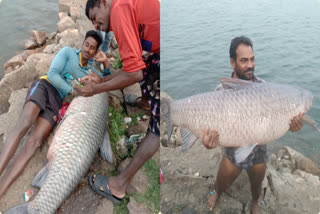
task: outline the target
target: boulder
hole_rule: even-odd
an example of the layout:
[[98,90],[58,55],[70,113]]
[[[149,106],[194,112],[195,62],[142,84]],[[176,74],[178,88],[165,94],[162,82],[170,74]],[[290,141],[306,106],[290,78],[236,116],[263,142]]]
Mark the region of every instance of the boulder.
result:
[[47,46],[46,47],[43,51],[43,53],[50,54],[54,54],[58,53],[59,50],[62,49],[62,46],[58,44],[59,45],[53,44],[51,44]]
[[68,13],[64,12],[59,12],[58,14],[59,20],[60,20],[65,17],[68,16]]
[[32,39],[28,39],[30,40],[25,40],[24,44],[24,48],[27,50],[34,49],[39,46],[38,45],[33,39]]
[[63,32],[68,29],[74,29],[76,26],[75,22],[73,21],[71,17],[67,16],[64,17],[60,20],[59,21],[57,24],[57,31],[59,32]]
[[[139,193],[143,194],[147,189],[150,185],[149,179],[142,169],[140,169],[131,180],[129,186],[128,184],[127,192],[131,194],[132,193]],[[128,158],[121,162],[118,168],[118,172],[121,173],[129,164],[132,160],[131,158]]]
[[53,60],[55,56],[56,55],[50,54],[43,54],[42,56],[36,65],[35,68],[38,73],[38,76],[42,76],[44,74],[49,72],[49,69],[51,65],[51,63]]
[[46,32],[37,31],[33,30],[34,31],[31,31],[33,38],[36,42],[38,46],[39,46],[43,45],[46,41]]
[[83,18],[85,19],[77,19],[76,22],[76,27],[79,31],[82,36],[83,34],[83,38],[87,32],[87,31],[92,30],[94,30],[94,27],[90,20],[87,18]]
[[84,37],[81,35],[77,29],[68,29],[60,33],[57,34],[57,39],[60,46],[61,44],[61,47],[68,46],[78,49],[81,48],[83,41]]
[[128,210],[129,210],[129,214],[153,214],[152,210],[145,205],[146,204],[137,203],[132,196],[131,198],[130,196],[130,201],[127,206]]
[[5,142],[8,136],[9,132],[13,129],[15,125],[17,120],[19,117],[24,105],[25,99],[27,92],[27,88],[23,88],[23,89],[13,91],[10,96],[9,100],[7,101],[10,103],[10,107],[7,113],[1,114],[0,117],[0,135],[3,135],[3,141]]
[[77,6],[71,6],[70,9],[70,16],[74,22],[78,19],[81,18],[81,14],[86,12],[84,10],[84,9]]
[[59,0],[59,12],[64,12],[69,15],[70,13],[70,8],[73,4],[73,0]]

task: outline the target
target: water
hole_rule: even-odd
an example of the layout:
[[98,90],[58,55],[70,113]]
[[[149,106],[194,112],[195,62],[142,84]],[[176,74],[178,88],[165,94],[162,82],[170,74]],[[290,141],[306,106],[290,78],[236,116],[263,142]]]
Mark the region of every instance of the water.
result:
[[56,24],[58,20],[58,0],[32,0],[28,1],[22,0],[2,0],[0,3],[0,27],[1,31],[0,36],[0,79],[2,78],[4,72],[3,67],[4,63],[14,56],[19,52],[24,51],[23,44],[23,40],[29,39],[32,35],[28,31],[35,30],[44,31],[48,33],[55,32],[56,30]]
[[[320,124],[320,26],[320,0],[263,0],[259,1],[241,0],[205,0],[199,1],[193,0],[187,1],[177,0],[173,1],[165,0],[161,2],[161,89],[176,99],[208,91],[214,90],[221,77],[230,77],[232,70],[229,57],[230,40],[236,36],[245,35],[252,39],[256,62],[255,74],[266,81],[296,85],[312,91],[315,97],[312,108],[308,114]],[[282,138],[272,145],[276,147],[287,145],[301,152],[320,164],[320,134],[305,124],[301,131],[294,133],[289,132]]]

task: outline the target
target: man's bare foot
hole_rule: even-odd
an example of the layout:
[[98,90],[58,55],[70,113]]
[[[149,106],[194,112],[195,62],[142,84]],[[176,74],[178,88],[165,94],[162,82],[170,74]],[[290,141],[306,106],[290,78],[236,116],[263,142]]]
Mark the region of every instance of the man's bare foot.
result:
[[210,196],[208,200],[208,203],[210,211],[212,211],[214,208],[219,199],[219,196],[217,192],[215,190],[213,194],[213,195]]
[[261,214],[259,207],[257,202],[252,202],[251,208],[252,214]]

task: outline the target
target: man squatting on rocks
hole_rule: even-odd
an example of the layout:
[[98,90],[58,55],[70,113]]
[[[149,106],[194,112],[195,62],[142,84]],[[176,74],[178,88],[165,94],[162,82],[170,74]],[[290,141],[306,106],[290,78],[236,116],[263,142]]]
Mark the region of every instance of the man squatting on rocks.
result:
[[[247,171],[251,187],[252,201],[251,208],[253,214],[261,213],[258,206],[258,200],[261,192],[262,184],[266,170],[266,163],[268,158],[267,153],[267,145],[257,145],[246,159],[240,163],[236,163],[235,158],[235,150],[238,148],[232,147],[228,147],[224,148],[224,154],[219,168],[214,186],[215,190],[208,200],[209,208],[211,211],[215,206],[221,195],[234,181],[240,174],[243,169]],[[231,42],[229,53],[230,55],[230,62],[233,69],[232,78],[246,80],[261,83],[265,81],[254,75],[255,59],[253,52],[253,46],[251,40],[246,37],[243,36],[234,38]],[[219,139],[219,135],[218,130],[214,129],[210,130],[207,126],[203,136],[203,144],[207,149],[211,149],[217,146]],[[290,130],[295,132],[301,129],[303,125],[302,120],[303,113],[301,113],[292,119],[290,125]],[[223,90],[222,84],[219,84],[215,90]]]
[[[159,0],[88,0],[86,6],[86,15],[92,22],[96,30],[101,30],[106,32],[113,31],[119,45],[119,50],[123,64],[123,68],[117,72],[107,77],[101,78],[97,75],[93,74],[80,80],[84,87],[74,87],[78,94],[84,96],[91,96],[98,93],[121,89],[129,86],[135,83],[140,82],[142,97],[135,100],[140,107],[151,108],[151,115],[147,134],[127,168],[117,176],[109,178],[101,175],[90,175],[89,180],[92,187],[96,192],[106,197],[114,203],[118,204],[125,195],[127,187],[131,179],[147,160],[151,158],[159,148],[160,144],[160,133],[159,129],[160,117],[160,11],[160,4]],[[143,60],[142,57],[142,50],[154,53]]]
[[[68,46],[61,49],[55,57],[51,64],[48,74],[41,76],[40,79],[34,80],[31,86],[28,90],[23,110],[13,130],[9,135],[2,152],[0,156],[0,176],[6,168],[10,160],[14,155],[22,138],[24,137],[33,124],[35,124],[33,129],[28,138],[24,147],[18,155],[11,168],[9,168],[3,176],[0,182],[0,198],[13,182],[20,174],[36,151],[47,138],[58,121],[59,115],[59,109],[61,108],[64,98],[69,95],[73,96],[73,90],[72,85],[65,80],[64,76],[68,73],[75,78],[81,78],[89,74],[89,69],[102,76],[110,74],[109,70],[107,56],[101,51],[97,51],[103,40],[96,31],[87,31],[86,36],[81,49],[76,50]],[[96,70],[92,65],[88,64],[88,59],[93,58],[98,62],[103,63],[105,68],[103,73]]]

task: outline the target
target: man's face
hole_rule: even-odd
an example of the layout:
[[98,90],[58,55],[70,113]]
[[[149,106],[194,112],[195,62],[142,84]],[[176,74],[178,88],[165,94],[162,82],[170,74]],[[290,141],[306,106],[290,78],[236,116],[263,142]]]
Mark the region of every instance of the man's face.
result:
[[90,9],[89,12],[89,18],[93,24],[96,30],[100,30],[105,32],[109,32],[109,21],[110,11],[106,5],[107,5],[105,1],[100,1],[100,7],[95,7]]
[[247,44],[239,44],[236,50],[236,61],[233,61],[235,60],[231,58],[230,61],[234,71],[237,77],[244,80],[252,80],[254,72],[255,64],[254,55],[251,47],[246,45]]
[[89,36],[84,42],[83,42],[81,51],[82,55],[82,56],[85,60],[89,60],[90,58],[94,57],[95,53],[96,55],[97,49],[97,44],[96,40],[92,37]]

